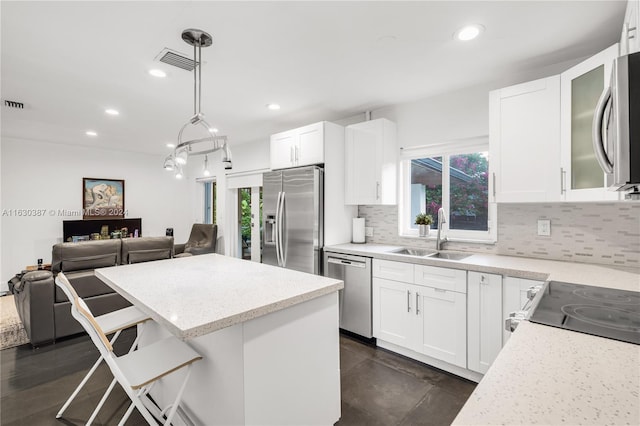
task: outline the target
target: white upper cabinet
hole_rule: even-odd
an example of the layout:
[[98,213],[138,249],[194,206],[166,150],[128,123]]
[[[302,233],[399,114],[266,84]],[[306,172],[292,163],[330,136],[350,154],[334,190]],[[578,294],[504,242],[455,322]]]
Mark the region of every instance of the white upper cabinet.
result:
[[317,164],[322,164],[325,162],[324,151],[324,132],[325,122],[321,122],[280,133],[271,136],[270,144],[271,170]]
[[534,202],[557,201],[561,200],[560,153],[560,76],[553,76],[490,92],[490,164],[494,187],[493,202]]
[[623,25],[620,43],[620,56],[640,51],[640,44],[638,31],[638,27],[640,23],[640,0],[628,0],[627,7]]
[[397,157],[396,128],[395,123],[386,119],[378,119],[346,126],[345,141],[345,203],[352,205],[363,205],[396,204]]
[[595,108],[605,86],[609,84],[613,60],[618,56],[618,43],[593,56],[561,74],[561,149],[562,189],[565,201],[588,201],[619,200],[619,194],[614,191],[608,191],[605,187],[605,176],[596,159],[592,141],[592,125]]

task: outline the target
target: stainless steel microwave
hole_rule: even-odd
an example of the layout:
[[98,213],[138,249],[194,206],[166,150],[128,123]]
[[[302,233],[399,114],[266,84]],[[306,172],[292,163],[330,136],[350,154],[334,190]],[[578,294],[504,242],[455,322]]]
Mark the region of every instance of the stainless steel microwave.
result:
[[606,183],[609,190],[624,191],[630,190],[640,185],[640,52],[616,58],[613,64],[610,86],[605,88],[597,105],[593,121],[593,144],[597,159],[601,167],[606,174]]

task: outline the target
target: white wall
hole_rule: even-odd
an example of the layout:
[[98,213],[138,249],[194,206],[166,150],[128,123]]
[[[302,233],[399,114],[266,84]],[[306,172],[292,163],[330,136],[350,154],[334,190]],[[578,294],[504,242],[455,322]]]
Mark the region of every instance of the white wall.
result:
[[[269,138],[267,135],[264,140],[260,140],[235,146],[230,144],[233,166],[233,170],[224,170],[221,160],[221,153],[214,153],[208,157],[211,175],[217,182],[217,213],[216,222],[218,226],[218,235],[223,237],[225,254],[234,253],[235,248],[231,238],[226,237],[237,229],[237,209],[234,203],[235,199],[227,188],[227,174],[234,174],[269,169],[270,156]],[[191,186],[190,205],[199,222],[203,222],[203,199],[204,195],[202,183],[195,180],[203,177],[203,157],[191,157],[189,161],[188,173],[185,179]]]
[[1,289],[6,290],[8,279],[28,265],[35,264],[38,257],[44,259],[45,263],[51,261],[51,245],[62,241],[62,221],[81,219],[81,217],[66,217],[58,215],[58,210],[78,210],[82,208],[82,177],[125,179],[125,217],[142,218],[142,231],[145,236],[164,236],[166,227],[173,227],[176,242],[183,242],[187,240],[192,223],[201,220],[201,212],[190,207],[196,186],[186,180],[177,180],[162,168],[163,155],[152,155],[16,139],[3,139],[1,162],[1,205],[4,213],[17,209],[46,209],[46,215],[39,217],[20,217],[3,215],[1,219],[1,238],[2,254],[0,268]]
[[[561,73],[581,61],[583,57],[542,68],[535,69],[519,74],[514,74],[510,78],[465,88],[410,102],[377,109],[371,112],[371,118],[386,118],[393,121],[397,124],[397,137],[398,147],[406,147],[427,145],[454,140],[485,136],[489,134],[489,92],[496,89]],[[348,124],[364,120],[364,113],[359,120],[357,115],[340,120]]]

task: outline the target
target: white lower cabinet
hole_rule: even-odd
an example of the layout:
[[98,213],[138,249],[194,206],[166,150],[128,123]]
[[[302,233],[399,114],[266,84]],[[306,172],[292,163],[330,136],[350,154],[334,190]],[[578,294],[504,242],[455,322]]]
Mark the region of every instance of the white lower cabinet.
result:
[[467,327],[468,361],[468,369],[484,374],[496,358],[502,347],[504,318],[502,307],[502,276],[498,275],[475,272],[468,272],[468,323]]
[[417,338],[417,352],[449,363],[463,368],[467,368],[466,309],[466,294],[457,292],[428,287],[416,287],[416,316],[420,323],[418,327],[420,332]]
[[[467,348],[466,333],[466,271],[453,270],[445,268],[432,268],[432,276],[423,270],[421,265],[412,265],[407,263],[383,261],[374,258],[373,275],[373,334],[376,338],[442,361],[461,367],[466,368],[466,352]],[[391,271],[406,272],[390,275],[405,278],[411,277],[411,282],[388,279]],[[456,276],[457,280],[442,280],[442,276]],[[411,273],[412,268],[421,269],[419,274]]]
[[373,335],[377,338],[407,348],[412,348],[415,337],[415,319],[412,310],[411,299],[412,293],[415,293],[414,286],[406,283],[373,277],[373,308],[372,312],[373,320]]

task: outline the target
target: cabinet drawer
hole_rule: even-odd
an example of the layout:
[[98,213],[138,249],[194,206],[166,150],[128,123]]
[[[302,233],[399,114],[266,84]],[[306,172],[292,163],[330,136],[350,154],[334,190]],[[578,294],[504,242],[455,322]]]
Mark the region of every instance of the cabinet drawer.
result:
[[373,276],[386,279],[410,283],[414,282],[414,264],[374,259],[373,264]]
[[415,265],[415,284],[436,288],[443,290],[448,290],[466,294],[467,290],[467,272],[463,270],[459,270],[421,265]]
[[455,302],[457,296],[455,292],[453,291],[436,288],[430,287],[421,287],[417,292],[419,296],[428,297],[432,299],[444,300],[446,301]]

